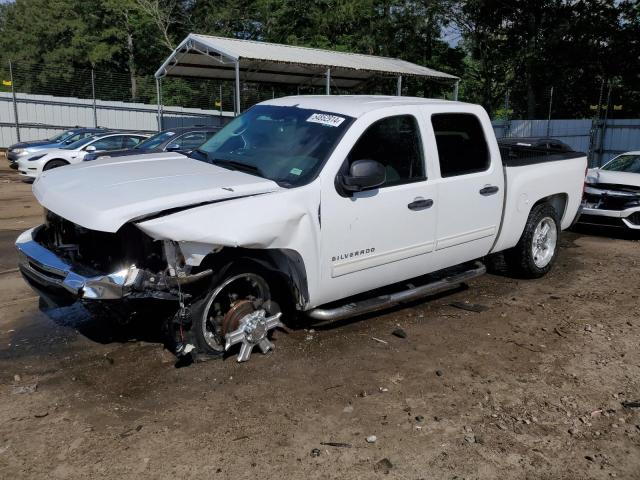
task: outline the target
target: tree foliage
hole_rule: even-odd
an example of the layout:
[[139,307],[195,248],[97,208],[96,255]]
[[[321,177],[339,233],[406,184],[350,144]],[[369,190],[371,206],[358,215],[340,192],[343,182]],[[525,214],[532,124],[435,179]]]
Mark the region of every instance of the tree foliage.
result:
[[[461,76],[461,99],[482,104],[494,115],[541,117],[549,114],[550,92],[554,87],[552,116],[589,117],[601,91],[612,89],[613,102],[623,105],[622,114],[637,115],[640,110],[640,8],[637,0],[202,0],[17,0],[0,6],[0,68],[5,68],[9,59],[23,68],[33,66],[23,84],[44,85],[53,84],[72,93],[87,88],[86,82],[78,82],[79,73],[92,68],[121,74],[126,80],[128,98],[145,101],[153,98],[153,81],[149,78],[178,42],[191,32],[276,42],[395,57]],[[450,87],[411,79],[405,82],[406,94],[431,96],[450,95]],[[166,92],[182,103],[206,89],[202,86],[184,83],[170,86]],[[370,91],[392,91],[392,82],[379,79],[375,84],[363,86]],[[443,32],[459,34],[460,42],[453,45],[443,39]],[[122,83],[112,82],[111,87],[115,92],[122,90]],[[207,91],[207,102],[215,94]]]

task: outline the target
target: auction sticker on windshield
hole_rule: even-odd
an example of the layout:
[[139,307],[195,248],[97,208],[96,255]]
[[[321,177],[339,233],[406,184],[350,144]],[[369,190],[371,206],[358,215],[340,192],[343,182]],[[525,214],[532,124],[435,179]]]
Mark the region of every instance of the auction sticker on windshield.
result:
[[307,122],[318,123],[329,126],[336,127],[340,125],[345,119],[345,118],[328,114],[314,113],[307,120]]

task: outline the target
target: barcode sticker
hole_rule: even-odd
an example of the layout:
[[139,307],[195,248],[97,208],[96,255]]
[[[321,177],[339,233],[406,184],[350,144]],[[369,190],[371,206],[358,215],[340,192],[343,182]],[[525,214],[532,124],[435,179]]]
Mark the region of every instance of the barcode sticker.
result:
[[336,127],[340,125],[345,119],[345,118],[333,115],[328,114],[314,113],[307,120],[307,122],[317,123],[329,126]]

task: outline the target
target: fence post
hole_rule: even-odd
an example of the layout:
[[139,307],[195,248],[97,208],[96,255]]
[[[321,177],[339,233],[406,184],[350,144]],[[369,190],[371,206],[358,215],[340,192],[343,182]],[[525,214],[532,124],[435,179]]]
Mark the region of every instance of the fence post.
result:
[[157,100],[157,113],[158,131],[159,133],[162,129],[162,119],[161,96],[161,85],[160,80],[157,76],[155,79],[156,80]]
[[10,59],[8,62],[9,66],[10,80],[11,84],[12,98],[13,102],[14,116],[17,139],[18,143],[21,141],[20,134],[19,122],[18,113],[17,101],[15,89],[13,73],[12,68],[12,63]]
[[553,85],[550,90],[550,96],[548,113],[547,126],[546,133],[546,137],[550,137],[550,126],[551,116],[553,97],[554,89]]
[[94,127],[96,128],[98,127],[97,114],[96,94],[95,89],[95,79],[94,70],[92,66],[91,71],[91,79],[92,91],[93,109],[94,123]]
[[598,150],[598,154],[597,167],[601,167],[603,163],[602,160],[604,152],[605,142],[605,138],[607,127],[608,115],[613,84],[613,82],[609,81],[609,86],[607,95],[606,108],[604,114],[604,118],[601,124],[599,143]]

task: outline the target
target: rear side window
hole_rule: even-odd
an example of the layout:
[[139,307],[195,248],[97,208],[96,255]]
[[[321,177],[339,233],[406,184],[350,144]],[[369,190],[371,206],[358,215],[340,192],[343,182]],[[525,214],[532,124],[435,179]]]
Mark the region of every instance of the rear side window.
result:
[[455,176],[485,171],[490,167],[490,156],[480,121],[475,115],[463,113],[432,114],[431,119],[438,151],[441,176],[445,178]]
[[387,179],[383,187],[419,181],[426,179],[420,133],[416,119],[410,115],[402,115],[381,119],[371,125],[362,135],[352,149],[348,156],[348,166],[355,161],[366,159],[375,160],[385,166]]
[[181,149],[185,150],[190,149],[194,149],[198,147],[204,143],[208,138],[206,132],[192,132],[184,135],[177,140],[173,142],[180,145]]

